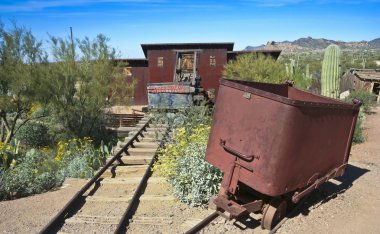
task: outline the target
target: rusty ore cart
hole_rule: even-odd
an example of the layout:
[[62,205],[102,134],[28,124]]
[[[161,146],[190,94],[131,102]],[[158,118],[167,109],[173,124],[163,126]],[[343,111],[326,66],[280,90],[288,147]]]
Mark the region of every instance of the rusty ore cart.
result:
[[347,164],[351,146],[352,139],[361,102],[355,99],[351,104],[305,92],[294,88],[290,82],[286,84],[272,84],[222,79],[220,85],[214,111],[211,132],[206,153],[206,160],[224,172],[221,190],[218,197],[213,200],[219,211],[227,211],[229,215],[223,215],[228,218],[234,218],[253,212],[262,212],[261,224],[263,228],[271,229],[285,216],[287,208],[295,203],[325,182],[332,178],[342,175]]

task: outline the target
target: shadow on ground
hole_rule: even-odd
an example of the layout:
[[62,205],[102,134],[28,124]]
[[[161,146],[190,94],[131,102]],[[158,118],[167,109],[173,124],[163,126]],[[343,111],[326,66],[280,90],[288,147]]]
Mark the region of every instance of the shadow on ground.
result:
[[311,206],[314,209],[333,199],[335,199],[338,195],[343,193],[350,188],[353,184],[353,182],[362,176],[370,170],[362,168],[352,165],[348,164],[345,171],[344,175],[340,177],[334,179],[340,183],[337,184],[329,181],[325,183],[318,189],[311,193],[309,197],[308,197],[303,205],[296,212],[292,212],[288,217],[291,218],[297,216],[301,213],[301,214],[306,216],[309,214]]
[[[299,206],[295,206],[297,207],[287,215],[287,218],[292,218],[301,214],[307,216],[309,213],[312,206],[314,210],[321,205],[331,200],[336,198],[338,195],[343,193],[350,188],[353,184],[353,182],[362,176],[370,170],[362,168],[352,165],[348,164],[345,171],[344,175],[340,177],[334,179],[339,183],[328,182],[324,183],[320,188],[312,192],[309,197],[305,198],[305,202]],[[249,215],[238,218],[233,224],[241,230],[253,230],[261,225],[260,220],[257,220]]]

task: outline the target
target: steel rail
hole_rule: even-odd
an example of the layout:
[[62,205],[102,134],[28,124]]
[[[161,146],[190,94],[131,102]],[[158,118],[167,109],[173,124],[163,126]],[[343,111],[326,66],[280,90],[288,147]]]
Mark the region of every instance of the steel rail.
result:
[[83,186],[65,206],[39,233],[42,234],[54,233],[57,229],[59,224],[62,223],[68,213],[72,210],[76,203],[83,195],[100,177],[113,163],[115,161],[121,158],[122,155],[133,143],[146,129],[149,125],[152,119],[149,119],[141,128],[127,143],[118,153],[114,156],[96,173],[94,177]]
[[135,205],[138,203],[140,198],[143,193],[144,186],[147,182],[152,173],[151,169],[157,157],[157,153],[159,149],[163,147],[164,142],[169,130],[169,128],[167,128],[167,129],[154,156],[150,162],[148,167],[145,172],[143,177],[134,193],[134,194],[129,203],[127,208],[124,213],[114,233],[117,234],[125,233],[126,229],[129,225],[129,220],[133,217]]
[[[308,195],[301,199],[301,200],[287,215],[287,216],[282,219],[272,230],[270,230],[268,234],[273,234],[277,232],[278,230],[289,218],[290,217],[294,216],[297,212],[299,212],[303,205],[307,200],[310,196]],[[215,211],[193,227],[189,230],[184,233],[187,234],[195,234],[202,230],[204,228],[216,218],[220,216],[220,213],[217,211]]]
[[184,234],[194,234],[198,232],[204,228],[216,218],[220,216],[220,214],[216,211],[215,211],[193,227]]

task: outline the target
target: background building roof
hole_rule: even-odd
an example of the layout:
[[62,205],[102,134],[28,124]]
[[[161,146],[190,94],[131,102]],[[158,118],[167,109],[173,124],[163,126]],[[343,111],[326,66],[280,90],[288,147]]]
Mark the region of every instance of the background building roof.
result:
[[141,44],[145,57],[147,56],[147,51],[150,50],[155,50],[176,49],[224,49],[224,47],[228,51],[232,51],[234,46],[234,42],[219,42],[215,43],[174,43],[154,44]]

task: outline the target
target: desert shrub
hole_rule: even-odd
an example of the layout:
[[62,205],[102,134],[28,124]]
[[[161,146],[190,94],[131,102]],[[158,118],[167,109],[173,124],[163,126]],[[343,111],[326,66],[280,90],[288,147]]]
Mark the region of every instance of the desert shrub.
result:
[[75,138],[67,141],[62,141],[58,142],[57,154],[56,155],[55,160],[61,162],[66,177],[81,178],[87,178],[93,176],[95,171],[101,166],[105,163],[107,156],[109,156],[109,151],[107,147],[102,144],[100,148],[96,149],[92,142],[90,138],[86,137],[82,139]]
[[365,138],[363,134],[363,128],[365,120],[365,113],[370,113],[372,109],[376,104],[376,96],[373,94],[369,92],[361,90],[357,91],[351,92],[349,96],[345,98],[346,103],[347,102],[352,103],[352,99],[356,98],[362,101],[362,105],[360,109],[358,117],[355,128],[353,139],[353,143],[361,143],[365,141]]
[[204,159],[206,145],[189,144],[185,151],[184,157],[179,157],[175,169],[175,176],[171,177],[169,181],[173,187],[174,195],[182,201],[192,206],[198,206],[203,204],[209,200],[213,196],[218,193],[222,174],[220,170],[208,163]]
[[228,63],[224,65],[223,75],[230,79],[236,79],[241,80],[262,82],[275,83],[280,83],[286,80],[287,74],[284,66],[269,56],[259,55],[252,53],[248,53],[237,56],[236,60],[233,60]]
[[187,131],[191,128],[200,124],[210,125],[211,121],[211,113],[212,109],[208,105],[207,107],[207,102],[203,102],[199,105],[195,106],[188,107],[190,108],[179,109],[174,113],[168,113],[165,111],[157,111],[153,114],[152,119],[153,124],[162,123],[167,123],[174,128],[179,127],[185,127]]
[[0,167],[0,201],[6,199],[7,197],[7,193],[5,189],[6,183],[6,172],[4,168],[2,167]]
[[364,112],[367,113],[371,112],[371,110],[376,104],[376,96],[372,93],[366,91],[360,90],[356,91],[354,91],[349,94],[345,99],[347,102],[351,102],[352,100],[352,99],[356,98],[362,101],[363,104],[362,105],[361,110],[362,108]]
[[0,142],[0,168],[6,169],[11,165],[15,158],[18,158],[19,154],[19,142],[16,140],[15,140],[10,143],[12,144],[6,144],[2,142]]
[[12,161],[7,168],[0,166],[0,198],[1,200],[41,193],[56,187],[60,186],[66,177],[85,178],[93,176],[94,172],[104,163],[106,158],[109,154],[108,148],[103,145],[97,149],[88,137],[83,139],[72,139],[66,142],[62,141],[58,143],[57,151],[45,148],[39,149],[32,149],[22,154],[18,153],[17,157],[13,157]]
[[365,140],[365,136],[364,138],[362,130],[363,128],[363,123],[365,120],[365,115],[363,111],[361,110],[360,109],[359,113],[355,128],[354,134],[353,137],[353,143],[363,143]]
[[63,181],[64,178],[56,168],[60,166],[57,165],[53,166],[51,165],[56,164],[51,156],[44,153],[44,152],[33,149],[25,153],[25,155],[19,158],[16,163],[9,168],[5,173],[5,184],[1,193],[5,194],[5,198],[18,197],[23,197],[31,194],[35,194],[50,190],[50,189],[60,185]]
[[200,120],[195,122],[208,122],[208,124],[201,123],[194,125],[190,122],[186,122],[183,126],[175,128],[173,136],[170,140],[160,152],[161,154],[156,163],[153,170],[159,175],[166,177],[168,182],[173,188],[174,195],[180,200],[192,206],[198,206],[203,204],[209,200],[209,198],[217,193],[220,185],[221,177],[221,172],[204,160],[205,152],[210,129],[210,125],[209,120]]
[[90,167],[85,158],[79,157],[75,157],[68,163],[64,171],[66,177],[77,178],[88,178],[94,175],[94,170]]
[[30,121],[20,128],[15,137],[16,139],[20,140],[22,144],[35,148],[40,147],[47,146],[51,144],[51,139],[48,133],[49,130],[47,126],[42,123],[33,121]]

